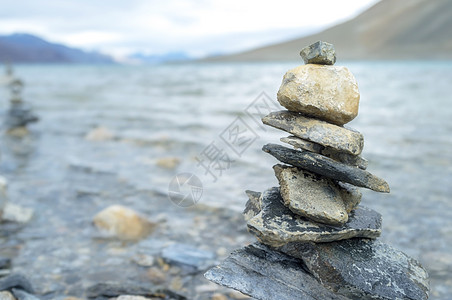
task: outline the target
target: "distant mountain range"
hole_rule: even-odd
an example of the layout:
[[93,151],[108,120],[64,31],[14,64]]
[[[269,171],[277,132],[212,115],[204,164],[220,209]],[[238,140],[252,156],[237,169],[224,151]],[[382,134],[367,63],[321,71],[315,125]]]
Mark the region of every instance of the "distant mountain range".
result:
[[23,63],[85,63],[89,64],[94,63],[113,63],[114,61],[111,57],[95,52],[86,52],[82,50],[74,48],[71,48],[61,44],[51,43],[31,34],[14,34],[6,36],[0,36],[0,62]]
[[452,0],[411,0],[407,1],[383,0],[353,19],[313,35],[236,54],[204,59],[204,61],[285,61],[300,60],[299,53],[300,49],[316,41],[321,40],[333,43],[339,60],[344,59],[361,59],[365,60],[388,59],[452,59]]

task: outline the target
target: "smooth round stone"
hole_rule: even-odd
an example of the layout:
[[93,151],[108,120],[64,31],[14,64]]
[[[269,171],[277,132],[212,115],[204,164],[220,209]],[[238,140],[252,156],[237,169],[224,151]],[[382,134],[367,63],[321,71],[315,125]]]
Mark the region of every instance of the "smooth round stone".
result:
[[329,122],[334,124],[341,125],[348,123],[357,116],[360,96],[356,80],[352,74],[346,67],[338,66],[311,64],[307,64],[290,70],[284,76],[283,81],[277,95],[278,102],[290,111],[297,112]]

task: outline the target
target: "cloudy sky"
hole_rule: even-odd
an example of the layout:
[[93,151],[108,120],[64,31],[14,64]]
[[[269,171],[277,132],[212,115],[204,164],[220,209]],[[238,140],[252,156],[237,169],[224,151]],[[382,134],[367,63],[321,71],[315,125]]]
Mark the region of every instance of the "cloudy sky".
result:
[[327,0],[318,1],[306,0],[281,0],[275,1],[245,0],[101,0],[82,1],[78,0],[24,0],[18,1],[0,0],[0,34],[8,34],[18,32],[25,32],[39,35],[51,41],[60,42],[88,50],[98,50],[118,57],[136,52],[142,52],[146,54],[161,54],[169,52],[185,52],[193,56],[235,52],[267,44],[283,41],[317,31],[355,16],[379,0]]

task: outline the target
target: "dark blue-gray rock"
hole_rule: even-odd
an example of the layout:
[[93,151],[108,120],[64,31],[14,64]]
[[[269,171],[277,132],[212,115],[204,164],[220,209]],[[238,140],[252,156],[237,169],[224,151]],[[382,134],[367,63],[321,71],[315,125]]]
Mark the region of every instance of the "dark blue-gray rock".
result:
[[256,215],[261,211],[261,205],[260,198],[262,193],[248,190],[244,192],[247,194],[247,195],[249,199],[246,204],[243,213],[245,221],[247,221]]
[[225,260],[218,266],[213,268],[206,272],[204,276],[209,280],[221,285],[237,290],[256,299],[263,300],[292,300],[296,299],[311,300],[345,300],[346,298],[335,294],[324,287],[311,275],[305,269],[301,260],[288,256],[278,251],[273,250],[259,243],[256,243],[240,249],[236,250]]
[[262,118],[262,122],[265,124],[290,133],[302,139],[310,141],[335,150],[353,155],[358,155],[361,153],[364,146],[364,138],[362,134],[355,130],[347,127],[335,125],[324,121],[306,116],[296,112],[288,111],[276,111],[278,112],[273,112]]
[[10,258],[0,257],[0,269],[9,269],[11,266],[11,260]]
[[279,188],[275,187],[265,191],[262,195],[261,199],[262,205],[262,210],[247,222],[248,230],[255,235],[260,242],[271,246],[278,247],[291,242],[329,242],[356,237],[377,238],[381,233],[381,227],[382,219],[380,214],[368,208],[360,207],[350,213],[348,222],[341,226],[332,226],[313,222],[305,218],[295,214],[283,204]]
[[29,106],[22,102],[17,102],[11,103],[11,106],[6,115],[5,120],[5,126],[9,129],[20,127],[25,127],[27,124],[39,121],[38,120],[38,117],[34,114]]
[[312,64],[333,65],[336,61],[336,57],[335,50],[333,45],[329,43],[321,41],[319,41],[305,47],[300,51],[300,55],[306,64]]
[[336,293],[352,299],[408,299],[419,300],[428,298],[429,285],[427,272],[417,261],[403,253],[377,240],[361,239],[356,238],[337,242],[320,244],[308,243],[290,243],[278,249],[291,256],[301,259],[309,272],[326,287]]
[[331,148],[325,147],[319,144],[305,140],[295,136],[290,136],[281,138],[280,137],[280,141],[291,145],[297,149],[301,149],[316,153],[321,154],[335,160],[345,164],[357,167],[364,170],[368,167],[368,161],[359,155],[353,155],[343,152],[339,152]]
[[3,290],[11,290],[14,288],[20,289],[32,294],[34,293],[34,290],[31,284],[26,277],[21,274],[13,274],[8,276],[1,279],[0,280],[0,291]]
[[85,292],[87,299],[108,299],[122,295],[128,295],[148,297],[154,297],[161,298],[166,296],[168,299],[185,300],[186,297],[164,288],[153,287],[149,285],[140,285],[133,283],[127,282],[129,283],[120,282],[122,283],[112,282],[104,282],[95,284],[87,288]]
[[161,256],[167,263],[179,266],[185,268],[189,271],[194,272],[198,272],[206,269],[214,264],[215,255],[213,252],[205,251],[189,245],[183,244],[174,244],[167,247],[162,250]]
[[19,300],[37,300],[41,299],[37,297],[36,296],[26,292],[26,291],[20,289],[14,288],[12,290],[13,295]]
[[364,170],[341,163],[319,154],[303,150],[296,150],[288,148],[275,144],[268,144],[263,146],[262,150],[270,154],[280,161],[309,171],[332,179],[349,183],[356,186],[363,187],[379,192],[384,192],[389,193],[390,191],[388,183],[384,180]]

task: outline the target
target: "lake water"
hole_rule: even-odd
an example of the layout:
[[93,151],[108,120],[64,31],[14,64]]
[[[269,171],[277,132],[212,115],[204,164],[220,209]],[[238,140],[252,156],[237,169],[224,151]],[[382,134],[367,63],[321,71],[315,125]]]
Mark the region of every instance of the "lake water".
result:
[[[33,207],[38,215],[44,207],[33,200],[37,195],[41,195],[56,187],[70,184],[63,174],[66,167],[81,168],[115,174],[137,190],[151,190],[160,195],[166,195],[170,181],[178,173],[189,172],[199,177],[203,185],[202,204],[241,211],[246,201],[244,189],[260,191],[277,184],[272,168],[277,160],[260,150],[263,144],[276,143],[286,134],[275,129],[262,127],[256,120],[256,115],[247,114],[263,101],[277,107],[276,94],[285,72],[300,62],[288,63],[210,64],[194,64],[147,66],[18,66],[14,72],[25,81],[24,99],[30,102],[42,120],[31,126],[32,136],[25,149],[2,137],[0,172],[10,180],[10,195],[21,198],[20,203]],[[383,233],[381,239],[421,261],[430,273],[432,286],[431,299],[448,299],[452,291],[452,131],[452,106],[450,92],[452,84],[452,62],[338,62],[349,68],[357,79],[361,95],[359,116],[348,125],[364,134],[365,144],[363,156],[369,160],[369,171],[387,180],[391,188],[391,194],[380,194],[365,190],[362,203],[380,212],[383,216]],[[101,142],[85,141],[85,135],[97,126],[105,127],[114,134],[113,140]],[[218,150],[224,159],[221,168],[212,167],[209,172],[197,161],[213,150]],[[246,129],[249,139],[243,148],[230,147],[236,128]],[[180,164],[174,169],[163,168],[157,164],[159,158],[179,158]],[[39,179],[50,184],[36,185],[36,194],[24,188],[30,178]],[[3,113],[8,107],[8,93],[4,88],[0,94],[0,108]],[[66,206],[77,207],[75,203]],[[144,202],[142,206],[153,204]]]

